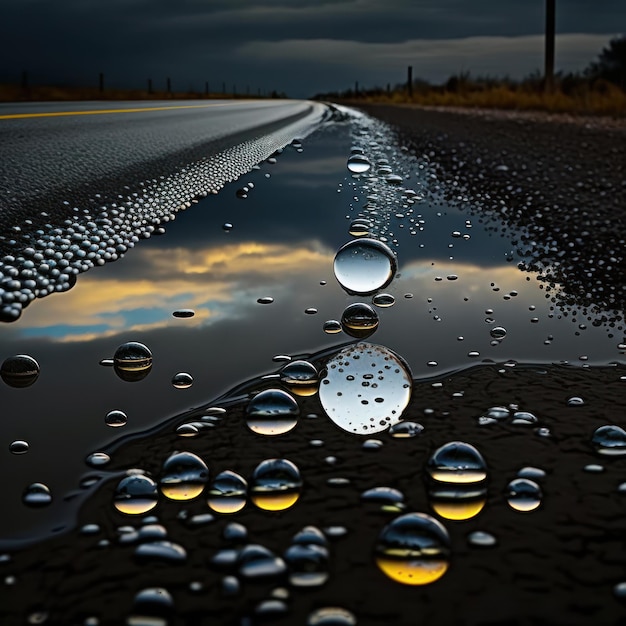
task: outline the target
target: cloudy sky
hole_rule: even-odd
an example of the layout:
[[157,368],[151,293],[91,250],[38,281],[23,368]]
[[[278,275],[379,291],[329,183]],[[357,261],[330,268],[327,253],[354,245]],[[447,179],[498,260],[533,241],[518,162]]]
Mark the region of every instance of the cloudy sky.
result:
[[[19,81],[22,70],[28,70],[31,83],[43,82],[97,84],[99,72],[104,72],[107,86],[145,87],[150,76],[156,88],[164,89],[166,77],[171,77],[173,89],[203,89],[207,80],[212,91],[236,85],[239,92],[277,89],[297,98],[321,92],[346,89],[357,81],[364,86],[395,84],[405,79],[407,66],[412,64],[414,75],[438,84],[454,73],[469,71],[476,75],[521,77],[543,67],[544,0],[0,0],[0,81]],[[556,70],[574,71],[584,68],[626,24],[626,3],[622,0],[557,0]]]

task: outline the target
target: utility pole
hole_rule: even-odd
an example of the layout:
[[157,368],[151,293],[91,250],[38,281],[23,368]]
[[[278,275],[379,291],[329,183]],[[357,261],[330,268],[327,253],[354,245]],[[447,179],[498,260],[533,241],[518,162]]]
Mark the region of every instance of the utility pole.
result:
[[413,92],[413,82],[412,73],[413,69],[412,66],[408,66],[407,85],[408,94],[409,98],[412,98]]
[[544,84],[546,93],[552,93],[554,90],[554,65],[555,43],[555,6],[556,0],[546,0],[545,31],[545,55]]

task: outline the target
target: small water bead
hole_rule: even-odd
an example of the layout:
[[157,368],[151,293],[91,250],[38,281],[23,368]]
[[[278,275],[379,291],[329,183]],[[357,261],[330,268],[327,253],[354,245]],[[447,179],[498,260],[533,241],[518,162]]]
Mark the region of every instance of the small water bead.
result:
[[536,481],[544,479],[546,476],[546,472],[542,469],[535,467],[530,466],[526,466],[521,469],[516,473],[519,478],[527,478],[536,482]]
[[368,451],[376,451],[382,448],[384,444],[381,440],[375,439],[368,439],[362,443],[362,449]]
[[171,316],[178,318],[190,318],[194,316],[195,315],[195,311],[191,309],[180,309],[173,312]]
[[525,411],[517,411],[512,414],[511,420],[511,425],[528,425],[532,426],[537,424],[538,418],[533,414],[529,412]]
[[192,423],[187,423],[181,425],[176,428],[176,434],[182,437],[194,437],[200,435],[200,430],[196,424]]
[[137,593],[134,599],[132,612],[126,621],[126,626],[168,626],[174,610],[174,605],[173,598],[165,588],[153,587],[151,588],[146,588]]
[[313,307],[310,307],[304,310],[305,314],[310,315],[314,315],[318,313],[318,312],[317,308]]
[[317,370],[314,365],[307,361],[301,360],[296,360],[289,363],[283,367],[280,373],[280,377],[281,383],[287,387],[294,394],[300,396],[309,396],[313,395],[317,392],[319,385],[319,375]]
[[409,513],[396,518],[384,528],[378,538],[375,548],[375,559],[378,566],[388,577],[397,582],[409,585],[423,585],[433,583],[444,575],[449,566],[450,542],[448,532],[442,524],[430,516],[422,513]]
[[366,338],[373,334],[378,327],[379,323],[378,315],[372,307],[364,303],[355,303],[347,306],[342,315],[341,324],[341,328],[347,334],[358,339]]
[[157,485],[154,480],[147,476],[142,474],[134,474],[121,480],[116,489],[114,500],[114,505],[117,510],[123,513],[131,515],[142,515],[151,510],[157,505],[158,499],[158,492]]
[[27,621],[28,624],[45,624],[48,620],[49,614],[44,611],[39,611],[32,613],[28,616]]
[[376,487],[367,490],[361,494],[361,501],[367,503],[375,505],[376,509],[383,512],[394,513],[399,513],[406,509],[404,501],[404,494],[399,490],[389,487]]
[[595,474],[604,473],[605,469],[604,466],[597,464],[588,464],[583,467],[583,471],[587,472],[588,473],[593,473]]
[[22,498],[23,503],[28,506],[34,508],[40,508],[49,505],[52,501],[52,496],[49,487],[42,483],[33,483],[24,490]]
[[217,475],[210,486],[207,502],[208,506],[217,513],[226,514],[231,514],[239,511],[246,506],[248,485],[246,480],[238,474],[229,470],[225,470]]
[[6,358],[0,367],[0,376],[5,383],[10,386],[16,388],[23,388],[31,386],[38,378],[40,371],[39,365],[35,359],[28,355],[21,354]]
[[490,330],[490,335],[495,339],[501,340],[506,336],[507,332],[505,328],[500,326],[496,326]]
[[349,171],[355,174],[361,174],[365,173],[369,171],[371,167],[371,163],[365,156],[361,154],[355,153],[350,156],[347,161],[347,167]]
[[171,382],[173,387],[177,389],[186,389],[190,388],[193,384],[193,377],[189,373],[183,372],[179,372],[173,376]]
[[372,302],[374,305],[380,308],[387,308],[393,306],[395,303],[395,299],[393,295],[385,293],[377,294],[373,297]]
[[9,446],[9,451],[13,454],[17,455],[21,455],[27,453],[29,449],[29,443],[23,440],[17,440],[12,442]]
[[319,392],[320,400],[326,414],[337,426],[349,432],[366,435],[386,430],[400,419],[411,397],[412,378],[407,366],[397,355],[387,348],[364,342],[359,342],[340,351],[326,362],[326,376],[322,381]]
[[258,508],[270,511],[278,511],[286,509],[294,505],[299,498],[302,485],[302,480],[299,470],[295,464],[286,459],[267,459],[259,464],[255,470],[251,480],[251,499]]
[[132,341],[119,346],[114,355],[114,368],[117,375],[123,380],[129,382],[134,382],[142,380],[150,373],[152,366],[152,353],[144,344]]
[[273,436],[283,434],[291,430],[296,426],[300,412],[297,402],[289,393],[279,389],[269,389],[259,393],[251,400],[246,409],[246,422],[248,427],[257,434]]
[[327,320],[323,325],[323,329],[325,333],[330,334],[337,334],[342,332],[342,327],[340,322],[336,320]]
[[591,443],[598,453],[609,456],[621,456],[626,455],[626,431],[622,428],[616,425],[604,425],[595,430],[592,437]]
[[336,254],[333,265],[335,276],[340,285],[350,294],[370,294],[386,286],[391,282],[397,271],[397,263],[395,255],[389,247],[383,242],[368,238],[361,238],[349,242],[342,246]]
[[163,465],[161,478],[159,482],[161,493],[168,498],[174,500],[190,500],[201,494],[208,480],[209,474],[208,467],[202,459],[191,452],[184,451],[174,453],[167,458]]
[[424,431],[424,427],[418,423],[410,421],[400,421],[392,426],[389,430],[390,436],[397,439],[406,438],[412,438],[418,436]]
[[582,406],[585,404],[583,399],[579,397],[574,396],[567,399],[567,406],[574,407]]
[[340,607],[322,607],[310,613],[307,619],[306,626],[357,626],[357,618],[349,611]]
[[361,220],[356,220],[351,223],[348,231],[351,236],[360,238],[369,236],[371,227],[371,224]]
[[493,547],[497,544],[497,540],[493,534],[483,531],[474,531],[468,535],[468,544],[479,547]]
[[125,426],[127,422],[127,415],[123,411],[119,410],[111,410],[105,417],[105,421],[106,425],[115,428]]
[[114,365],[114,360],[110,358],[104,358],[99,361],[100,365],[104,367],[113,367]]
[[275,301],[273,297],[265,296],[267,297],[261,297],[257,299],[257,303],[260,304],[265,304],[263,305],[271,304]]
[[233,228],[233,224],[228,222],[227,222],[222,225],[222,229],[226,232],[230,232]]
[[109,455],[105,453],[101,452],[96,452],[89,455],[86,459],[86,463],[93,467],[100,467],[105,465],[109,463],[111,459]]
[[508,485],[506,491],[506,496],[509,506],[515,510],[522,512],[529,512],[535,510],[540,506],[542,497],[541,489],[537,483],[532,480],[525,478],[518,478],[511,481]]
[[287,568],[285,562],[264,546],[255,544],[249,544],[240,551],[237,558],[238,574],[245,579],[253,579],[257,580],[267,578],[273,578],[284,574]]

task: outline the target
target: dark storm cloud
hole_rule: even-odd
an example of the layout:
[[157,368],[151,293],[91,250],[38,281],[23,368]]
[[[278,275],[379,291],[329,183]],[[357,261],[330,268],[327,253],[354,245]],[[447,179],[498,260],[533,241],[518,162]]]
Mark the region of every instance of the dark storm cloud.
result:
[[[206,79],[221,87],[222,81],[266,89],[279,88],[289,90],[296,80],[303,95],[333,87],[332,82],[350,80],[358,74],[368,83],[380,77],[367,75],[368,64],[359,61],[357,51],[369,59],[385,46],[432,41],[432,52],[442,48],[437,42],[478,37],[499,37],[510,38],[541,34],[543,25],[544,0],[473,0],[259,0],[56,0],[4,0],[0,15],[4,33],[0,41],[0,80],[16,80],[23,68],[29,70],[33,79],[92,83],[100,70],[106,73],[108,85],[143,86],[148,75],[163,84],[164,76],[172,76],[175,88],[201,87]],[[600,11],[586,0],[557,0],[557,31],[563,33],[613,34],[616,24],[626,24],[626,4],[620,0],[605,0]],[[345,54],[335,60],[347,71],[333,70],[332,64],[315,65],[317,56],[325,57],[324,41]],[[424,54],[431,70],[429,77],[440,71],[442,79],[464,63],[463,57],[445,67],[432,61],[433,54]],[[276,50],[297,50],[297,66],[288,57],[276,58]],[[298,76],[304,61],[310,74],[306,77]],[[299,42],[296,47],[285,46],[285,42]],[[405,64],[404,56],[398,55],[397,63]],[[352,70],[346,67],[346,60],[351,58]],[[503,59],[501,74],[508,73]],[[455,46],[445,45],[449,53]]]

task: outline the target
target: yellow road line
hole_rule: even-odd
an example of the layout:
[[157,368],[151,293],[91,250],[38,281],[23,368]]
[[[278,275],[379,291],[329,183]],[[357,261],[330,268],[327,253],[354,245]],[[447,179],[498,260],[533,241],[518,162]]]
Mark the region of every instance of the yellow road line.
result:
[[84,111],[70,111],[39,113],[28,113],[0,115],[0,120],[7,119],[21,119],[30,118],[55,117],[81,115],[95,115],[125,113],[133,113],[151,111],[158,111],[178,109],[186,109],[203,108],[227,106],[231,106],[235,104],[244,104],[244,102],[237,102],[233,103],[217,103],[202,105],[182,105],[125,109],[96,110]]

